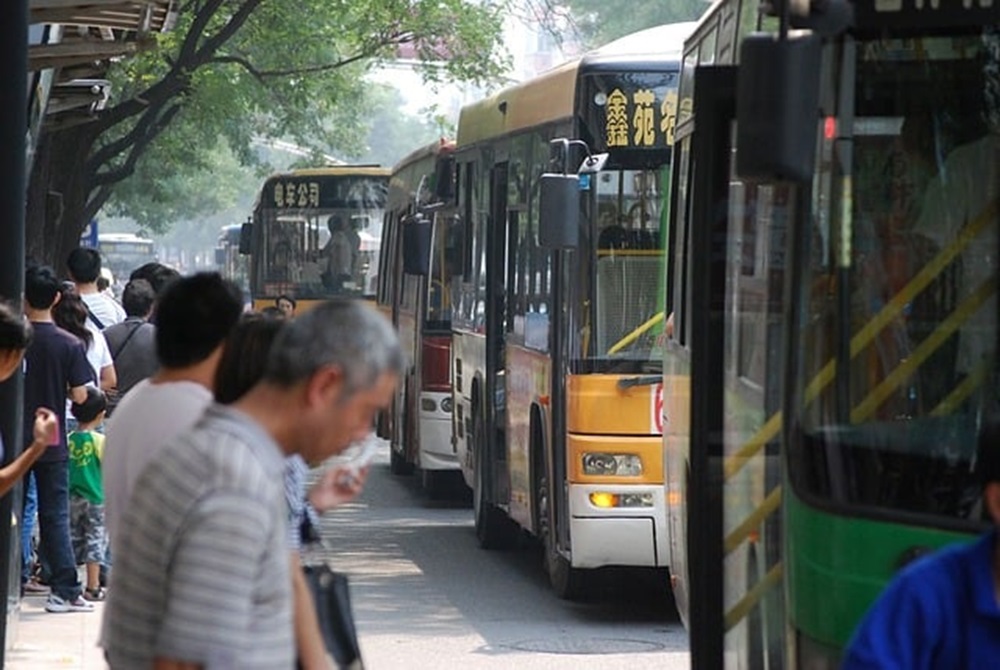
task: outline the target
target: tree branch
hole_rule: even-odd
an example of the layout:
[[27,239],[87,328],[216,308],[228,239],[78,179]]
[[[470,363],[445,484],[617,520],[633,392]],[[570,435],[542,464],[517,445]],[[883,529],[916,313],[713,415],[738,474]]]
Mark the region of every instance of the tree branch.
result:
[[380,49],[395,44],[402,44],[414,41],[416,38],[412,31],[394,34],[364,48],[355,55],[330,63],[305,66],[295,68],[264,70],[257,68],[245,57],[233,55],[223,55],[212,58],[208,63],[235,64],[243,68],[262,84],[266,84],[266,79],[271,78],[305,74],[312,74],[330,71],[340,68],[370,57]]
[[146,148],[169,124],[182,107],[182,103],[177,103],[167,109],[161,114],[155,116],[153,121],[145,124],[146,132],[139,136],[133,144],[125,161],[117,168],[95,173],[90,180],[91,188],[114,184],[124,179],[133,173],[139,158]]

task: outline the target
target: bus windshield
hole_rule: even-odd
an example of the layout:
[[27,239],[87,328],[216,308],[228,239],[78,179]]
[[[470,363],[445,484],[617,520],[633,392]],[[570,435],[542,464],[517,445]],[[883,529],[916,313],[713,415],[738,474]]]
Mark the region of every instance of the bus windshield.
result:
[[945,526],[957,519],[979,521],[979,490],[974,473],[976,437],[984,410],[998,400],[997,343],[998,196],[1000,189],[1000,45],[995,29],[978,36],[859,42],[853,130],[853,207],[838,203],[836,179],[819,170],[816,203],[799,321],[805,330],[797,338],[802,351],[798,387],[802,441],[791,440],[790,468],[793,483],[801,495],[861,510],[891,510]]
[[590,318],[592,318],[590,355],[598,359],[625,360],[656,364],[660,358],[659,344],[664,331],[663,240],[661,233],[661,206],[660,172],[650,170],[606,170],[592,177],[595,205],[593,273],[594,290]]
[[[374,296],[378,272],[378,260],[386,192],[385,178],[335,177],[309,178],[308,186],[315,188],[316,197],[310,199],[308,190],[303,189],[304,197],[299,200],[297,182],[277,180],[267,185],[257,215],[254,280],[258,297],[270,297],[285,294],[301,299],[321,299],[335,295]],[[296,193],[295,198],[282,200],[282,206],[277,206],[279,185],[284,193]]]

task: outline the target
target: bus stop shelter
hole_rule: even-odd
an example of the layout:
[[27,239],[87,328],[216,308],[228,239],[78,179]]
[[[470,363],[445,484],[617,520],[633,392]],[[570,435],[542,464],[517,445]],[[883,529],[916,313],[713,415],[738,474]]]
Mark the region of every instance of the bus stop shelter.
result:
[[[88,122],[103,110],[112,93],[106,74],[113,59],[125,58],[141,49],[148,34],[170,30],[177,19],[178,0],[5,0],[0,3],[0,61],[5,67],[0,91],[0,183],[0,299],[19,303],[23,292],[25,223],[25,207],[28,169],[37,141],[47,129]],[[21,491],[19,486],[0,500],[0,597],[3,603],[0,630],[4,643],[0,651],[0,668],[4,665],[19,611],[20,551],[18,535]],[[3,463],[9,462],[21,449],[22,381],[18,374],[0,385],[0,433],[3,439]]]

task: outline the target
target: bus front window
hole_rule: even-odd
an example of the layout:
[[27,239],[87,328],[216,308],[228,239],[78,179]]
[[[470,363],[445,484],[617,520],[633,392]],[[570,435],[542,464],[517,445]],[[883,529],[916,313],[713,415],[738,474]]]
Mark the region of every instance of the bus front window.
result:
[[648,170],[608,170],[593,176],[596,199],[594,234],[595,243],[593,305],[590,313],[593,320],[591,355],[598,359],[631,360],[647,363],[658,359],[657,344],[664,331],[664,305],[662,288],[663,238],[661,231],[659,173]]
[[[791,478],[802,494],[857,508],[884,509],[936,517],[975,519],[978,488],[974,474],[976,437],[983,410],[998,400],[997,345],[998,196],[1000,192],[1000,77],[1000,50],[988,43],[995,35],[866,42],[859,48],[854,135],[854,198],[848,221],[832,216],[828,229],[814,227],[804,314],[800,321],[809,329],[800,339],[805,361],[800,370],[802,444],[791,453]],[[850,364],[836,360],[849,336]],[[838,225],[849,229],[850,236],[838,234]],[[847,333],[839,341],[824,334]]]
[[373,233],[381,224],[381,209],[309,209],[262,210],[260,222],[262,226],[262,250],[260,262],[260,278],[266,295],[288,294],[301,299],[322,298],[337,294],[366,295],[373,293],[378,271],[378,230]]

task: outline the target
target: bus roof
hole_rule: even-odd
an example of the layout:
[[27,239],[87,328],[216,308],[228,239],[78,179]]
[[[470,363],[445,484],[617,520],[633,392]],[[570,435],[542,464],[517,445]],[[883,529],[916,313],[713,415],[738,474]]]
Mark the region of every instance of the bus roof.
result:
[[459,148],[481,141],[539,125],[573,117],[578,75],[590,69],[609,69],[612,64],[623,70],[641,70],[646,66],[671,61],[679,61],[683,42],[696,24],[692,21],[655,27],[631,34],[545,72],[527,81],[517,84],[462,108],[459,120],[457,142]]
[[377,165],[355,165],[333,166],[293,170],[281,173],[272,174],[266,179],[268,181],[278,178],[301,177],[324,177],[347,176],[387,176],[391,175],[391,169]]
[[455,142],[445,138],[444,138],[414,150],[399,160],[392,169],[393,174],[397,173],[411,164],[418,162],[429,156],[434,156],[440,153],[447,153],[454,150],[455,146]]

